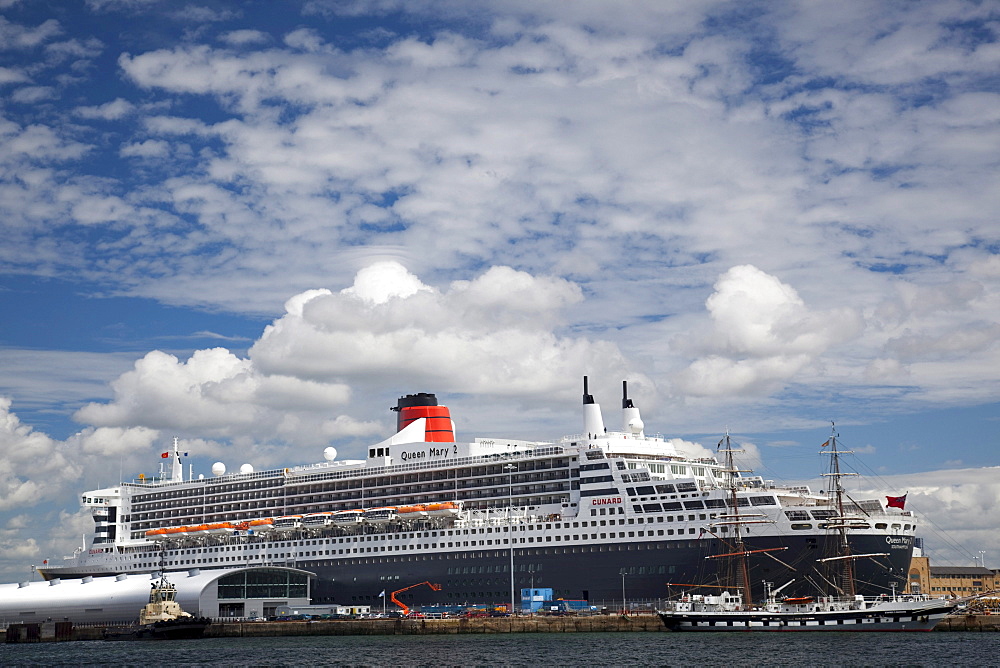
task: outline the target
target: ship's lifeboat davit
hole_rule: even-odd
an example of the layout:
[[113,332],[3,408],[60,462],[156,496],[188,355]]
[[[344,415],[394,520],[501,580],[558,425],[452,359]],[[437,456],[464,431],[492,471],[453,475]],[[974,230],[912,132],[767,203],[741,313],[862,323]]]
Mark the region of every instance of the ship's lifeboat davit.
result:
[[461,506],[460,502],[443,502],[427,504],[425,507],[426,516],[431,517],[454,517],[458,515],[461,510]]
[[273,524],[273,518],[259,518],[245,522],[247,532],[251,534],[265,534],[274,531]]
[[218,523],[211,523],[204,526],[204,530],[207,534],[216,536],[217,535],[228,535],[233,533],[237,529],[231,522],[220,522]]
[[274,518],[272,526],[273,530],[281,532],[290,531],[300,528],[302,525],[302,515],[290,515]]
[[459,500],[396,507],[392,506],[336,511],[324,511],[300,515],[292,515],[235,522],[221,522],[150,529],[144,533],[145,538],[155,542],[225,536],[244,531],[255,533],[286,532],[301,529],[321,529],[333,526],[344,527],[354,527],[362,524],[383,525],[398,521],[407,522],[431,518],[454,518],[460,514],[463,505]]
[[363,511],[359,509],[357,510],[346,510],[333,513],[332,521],[336,525],[345,526],[361,524],[363,517]]
[[406,521],[424,518],[428,516],[428,512],[426,506],[422,505],[411,505],[411,506],[398,507],[398,515],[400,519]]
[[393,507],[378,507],[365,510],[363,514],[363,519],[365,523],[376,525],[381,524],[385,524],[391,522],[396,518],[397,512],[397,508]]
[[302,519],[302,526],[305,528],[321,528],[327,526],[332,523],[333,512],[318,512],[304,515]]

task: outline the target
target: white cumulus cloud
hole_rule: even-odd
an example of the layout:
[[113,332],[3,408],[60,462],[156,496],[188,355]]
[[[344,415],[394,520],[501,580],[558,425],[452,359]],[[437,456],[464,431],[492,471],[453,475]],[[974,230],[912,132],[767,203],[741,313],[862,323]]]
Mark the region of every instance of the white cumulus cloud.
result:
[[[860,315],[848,308],[820,311],[810,309],[794,288],[754,266],[741,264],[730,269],[714,284],[715,291],[705,303],[712,320],[712,330],[698,345],[700,355],[678,376],[678,385],[686,394],[706,396],[731,394],[761,387],[769,389],[791,379],[831,347],[849,339],[861,330]],[[690,343],[678,342],[689,347]]]
[[538,395],[564,386],[584,370],[625,369],[624,358],[613,344],[555,334],[563,309],[583,298],[578,287],[560,278],[538,277],[506,267],[493,267],[473,280],[453,282],[445,291],[426,286],[397,262],[383,261],[359,271],[353,285],[337,293],[319,290],[306,293],[288,301],[286,315],[269,326],[249,354],[257,368],[267,374],[280,374],[331,382],[342,380],[364,384],[374,378],[393,378],[397,383],[417,379],[436,383],[452,392],[501,395]]
[[80,474],[79,466],[73,461],[64,444],[21,423],[17,415],[11,412],[11,399],[0,396],[0,511],[30,507],[45,502],[68,482],[76,481]]

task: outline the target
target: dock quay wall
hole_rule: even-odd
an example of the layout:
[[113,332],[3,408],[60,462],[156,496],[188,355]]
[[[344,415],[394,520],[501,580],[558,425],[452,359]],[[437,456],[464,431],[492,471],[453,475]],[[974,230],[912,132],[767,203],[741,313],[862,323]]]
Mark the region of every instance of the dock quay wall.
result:
[[[206,629],[204,637],[264,637],[342,635],[425,635],[448,634],[618,632],[662,632],[666,630],[656,615],[633,615],[629,616],[481,618],[459,619],[399,619],[263,622],[217,621]],[[69,621],[59,623],[11,624],[6,631],[0,631],[0,641],[13,643],[103,639],[103,626],[86,626],[74,627]]]
[[214,624],[206,630],[206,637],[241,637],[284,635],[407,635],[533,633],[613,632],[633,632],[666,631],[661,621],[656,615],[643,615],[624,618],[615,616],[571,617],[534,617],[447,619],[393,619],[250,623],[234,623]]
[[935,627],[934,631],[1000,631],[1000,615],[965,615],[953,614],[945,618]]
[[[476,618],[466,619],[398,619],[262,622],[223,621],[214,623],[206,629],[205,637],[256,637],[354,635],[409,635],[610,632],[668,632],[656,615],[628,616]],[[6,631],[0,631],[0,642],[45,642],[99,640],[103,639],[103,628],[99,626],[74,627],[68,622],[41,624],[11,624]],[[983,632],[1000,631],[1000,615],[953,615],[941,621],[934,630],[941,632],[955,632],[962,631]]]

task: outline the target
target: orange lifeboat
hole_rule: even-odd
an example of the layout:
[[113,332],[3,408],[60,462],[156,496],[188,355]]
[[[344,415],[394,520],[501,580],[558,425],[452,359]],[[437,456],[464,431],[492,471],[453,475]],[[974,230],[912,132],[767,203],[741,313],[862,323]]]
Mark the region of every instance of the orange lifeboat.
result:
[[167,529],[163,528],[157,528],[145,532],[145,538],[156,541],[161,541],[165,540],[169,537],[166,535]]
[[457,515],[461,509],[461,504],[457,502],[449,502],[431,503],[425,506],[428,516],[435,517],[447,517]]
[[229,534],[235,531],[236,527],[230,522],[221,522],[217,523],[202,525],[203,531],[211,535],[216,535]]
[[247,530],[254,533],[266,533],[273,530],[273,518],[260,518],[258,519],[251,520],[246,524],[248,525]]
[[811,603],[815,600],[812,596],[804,596],[802,597],[798,597],[786,598],[782,600],[782,603],[788,605],[799,605]]
[[403,506],[398,509],[398,513],[401,519],[414,519],[426,517],[428,513],[426,506],[422,505],[414,505],[410,506]]

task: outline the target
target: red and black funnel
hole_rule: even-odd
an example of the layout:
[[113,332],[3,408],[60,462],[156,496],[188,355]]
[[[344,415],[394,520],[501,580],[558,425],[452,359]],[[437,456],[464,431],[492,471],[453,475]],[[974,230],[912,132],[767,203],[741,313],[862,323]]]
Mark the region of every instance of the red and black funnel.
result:
[[445,406],[439,406],[436,397],[433,393],[417,393],[398,398],[397,406],[390,409],[398,412],[397,421],[397,433],[417,419],[426,418],[425,437],[425,442],[455,442],[454,434],[449,409]]

